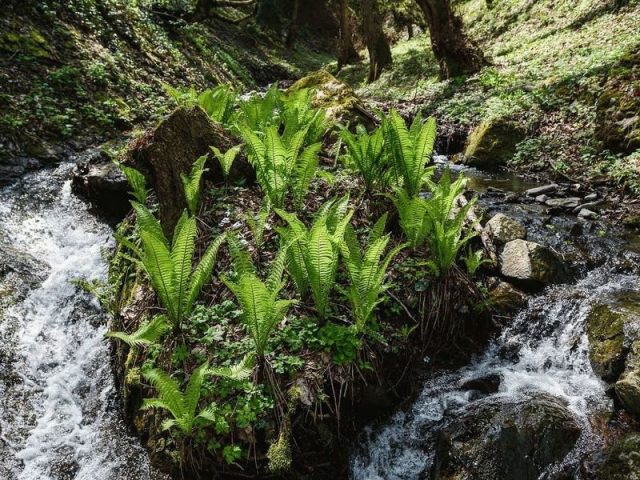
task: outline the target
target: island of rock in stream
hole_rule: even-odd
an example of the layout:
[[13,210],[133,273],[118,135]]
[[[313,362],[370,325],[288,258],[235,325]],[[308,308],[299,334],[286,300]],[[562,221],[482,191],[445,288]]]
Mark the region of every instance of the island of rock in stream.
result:
[[[604,448],[603,433],[593,428],[598,417],[612,412],[614,407],[605,382],[594,373],[589,357],[589,343],[586,327],[588,317],[594,307],[640,291],[637,254],[624,251],[627,245],[615,236],[608,238],[592,233],[581,234],[581,239],[572,238],[578,218],[565,215],[551,216],[538,205],[497,201],[489,194],[485,194],[479,204],[491,214],[502,212],[524,221],[530,237],[565,253],[574,266],[567,283],[554,285],[530,298],[528,304],[486,349],[468,365],[456,371],[430,373],[424,380],[424,388],[412,407],[398,412],[385,424],[366,428],[351,461],[351,477],[355,480],[379,480],[458,478],[488,480],[533,480],[541,478],[592,478],[582,474],[584,462]],[[471,183],[480,184],[483,192],[493,186],[489,177]],[[520,187],[522,183],[501,179],[502,186],[511,184]],[[589,259],[580,258],[580,250],[589,250]]]
[[104,277],[107,269],[101,252],[111,244],[111,230],[88,213],[85,205],[71,194],[69,179],[73,165],[69,163],[54,170],[45,170],[27,175],[17,184],[0,190],[0,355],[0,478],[4,480],[153,480],[163,478],[152,471],[146,455],[136,439],[130,437],[120,417],[111,368],[109,345],[103,337],[106,327],[106,317],[92,299],[74,284],[75,279],[98,280]]

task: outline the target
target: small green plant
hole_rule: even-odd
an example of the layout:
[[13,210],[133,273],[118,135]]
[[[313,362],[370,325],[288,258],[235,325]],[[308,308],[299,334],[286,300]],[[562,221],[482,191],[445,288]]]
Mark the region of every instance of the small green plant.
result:
[[257,180],[269,200],[274,207],[283,208],[286,194],[292,192],[294,202],[297,208],[301,207],[312,180],[316,173],[318,162],[318,154],[321,147],[321,143],[316,143],[302,150],[304,139],[307,133],[307,129],[302,129],[298,131],[287,141],[278,133],[278,129],[273,126],[266,127],[263,141],[250,129],[242,125],[240,131],[248,150],[249,158],[256,170]]
[[323,349],[329,353],[334,363],[341,365],[352,363],[357,360],[357,355],[362,343],[357,331],[353,326],[344,326],[329,322],[318,331],[320,343]]
[[310,290],[318,315],[323,319],[327,317],[329,304],[329,293],[335,288],[340,246],[344,238],[345,230],[353,214],[352,210],[347,211],[348,197],[342,199],[330,201],[319,211],[310,229],[306,228],[304,224],[294,215],[279,209],[274,210],[287,223],[289,227],[277,229],[287,248],[287,267],[299,292],[303,296]]
[[373,192],[376,187],[385,185],[388,179],[387,164],[387,156],[384,155],[384,138],[382,129],[379,128],[370,135],[362,125],[358,125],[355,136],[347,128],[343,128],[340,133],[342,139],[347,147],[347,166],[358,172],[363,178],[366,190],[370,193]]
[[436,137],[436,123],[434,118],[430,117],[426,122],[422,122],[421,115],[416,117],[408,129],[404,119],[393,109],[385,119],[383,124],[385,144],[390,156],[396,178],[400,182],[408,197],[412,198],[418,196],[423,185],[432,174],[434,170],[425,168],[430,161]]
[[125,176],[131,188],[131,194],[140,204],[145,204],[148,196],[148,191],[146,187],[146,180],[143,174],[137,170],[133,168],[120,165],[120,168]]
[[284,318],[290,306],[297,302],[293,300],[279,299],[279,295],[284,285],[282,279],[286,258],[286,250],[281,250],[273,261],[269,275],[265,282],[259,278],[252,265],[244,260],[235,261],[244,258],[236,255],[234,263],[237,273],[237,279],[233,281],[223,275],[222,280],[239,302],[242,313],[241,318],[254,344],[255,352],[259,360],[263,361],[267,350],[268,342],[275,328]]
[[257,215],[247,214],[244,217],[247,224],[253,235],[256,248],[260,249],[264,240],[264,233],[269,216],[271,212],[271,207],[268,202],[264,202]]
[[373,316],[376,308],[385,298],[381,296],[388,287],[383,283],[391,260],[403,249],[404,245],[397,246],[382,257],[390,239],[388,235],[382,236],[378,233],[383,231],[387,216],[383,216],[373,229],[374,234],[368,238],[368,245],[362,253],[354,230],[350,225],[347,227],[341,249],[351,283],[345,293],[351,304],[355,322],[356,331],[362,332]]
[[223,154],[218,148],[214,147],[210,147],[214,155],[218,160],[222,169],[223,174],[226,180],[229,175],[232,166],[236,158],[242,147],[240,144],[229,149]]
[[449,169],[445,169],[439,182],[428,181],[428,185],[431,192],[431,197],[425,201],[426,208],[425,221],[428,234],[427,238],[431,259],[429,263],[437,277],[446,274],[455,262],[459,251],[477,234],[472,229],[465,235],[465,220],[468,212],[476,202],[476,196],[463,207],[456,208],[456,201],[465,191],[467,181],[462,174],[452,183]]
[[474,276],[475,274],[482,265],[487,263],[491,263],[490,260],[483,258],[484,253],[481,249],[473,251],[475,250],[468,248],[466,256],[462,257],[467,272],[470,276]]
[[313,91],[310,89],[301,89],[281,96],[281,110],[280,117],[283,128],[283,136],[286,141],[291,140],[298,131],[303,130],[306,132],[303,141],[304,146],[310,145],[320,141],[322,136],[327,128],[326,115],[323,110],[312,108]]
[[204,166],[207,159],[207,155],[203,155],[195,161],[190,174],[181,174],[181,178],[183,185],[186,202],[191,215],[196,215],[200,199],[201,183],[201,178],[205,170]]
[[415,249],[424,244],[427,234],[425,219],[426,209],[426,200],[420,197],[410,197],[403,189],[395,188],[395,194],[390,197],[398,212],[400,226],[410,246]]
[[208,89],[199,94],[194,87],[184,90],[180,90],[165,84],[163,86],[171,98],[175,101],[178,106],[182,106],[189,107],[197,105],[201,107],[209,116],[213,120],[228,127],[231,123],[232,115],[237,96],[233,88],[230,84],[226,84],[220,85],[212,89]]
[[156,315],[149,321],[142,324],[133,334],[127,334],[123,332],[110,331],[105,334],[107,337],[116,338],[124,342],[131,347],[138,347],[152,344],[157,342],[171,327],[166,315]]

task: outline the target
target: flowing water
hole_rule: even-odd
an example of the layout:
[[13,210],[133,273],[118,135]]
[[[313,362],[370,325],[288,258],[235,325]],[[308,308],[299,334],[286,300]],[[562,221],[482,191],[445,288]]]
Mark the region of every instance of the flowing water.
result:
[[[602,448],[602,438],[592,429],[593,420],[597,414],[613,409],[612,400],[606,393],[606,384],[593,372],[588,356],[588,340],[585,330],[586,317],[596,303],[616,303],[618,298],[631,295],[640,300],[640,278],[632,274],[618,273],[612,260],[581,275],[576,283],[553,286],[529,300],[529,304],[489,346],[468,365],[458,370],[432,374],[425,380],[421,393],[410,408],[396,413],[386,424],[365,428],[361,445],[351,459],[351,477],[355,480],[400,480],[432,478],[439,436],[448,426],[480,405],[508,405],[549,395],[562,401],[583,432],[570,453],[560,462],[548,466],[541,478],[553,478],[557,472],[569,472],[571,478],[580,478],[579,463],[590,453]],[[481,393],[464,385],[471,379],[492,379],[500,381],[497,391]],[[619,242],[612,250],[611,241],[599,246],[592,246],[594,256],[613,257],[616,250],[626,248]],[[554,238],[541,239],[540,232],[533,232],[533,237],[542,243],[565,242],[568,233],[553,233]],[[519,218],[526,218],[530,225],[546,223],[549,219],[533,218],[530,210]],[[482,177],[473,179],[472,184],[496,187],[496,181]],[[500,178],[500,188],[510,185],[521,191],[522,183]]]
[[86,205],[71,194],[69,179],[73,165],[65,164],[54,170],[45,170],[25,176],[21,182],[0,191],[0,246],[8,249],[10,260],[26,262],[33,268],[32,277],[23,283],[22,292],[0,317],[0,478],[7,480],[113,480],[118,479],[145,480],[163,478],[153,472],[145,453],[137,440],[129,435],[120,415],[111,368],[109,347],[103,336],[106,328],[106,317],[93,299],[74,284],[76,279],[97,280],[105,278],[106,267],[102,252],[111,245],[111,230],[87,212]]

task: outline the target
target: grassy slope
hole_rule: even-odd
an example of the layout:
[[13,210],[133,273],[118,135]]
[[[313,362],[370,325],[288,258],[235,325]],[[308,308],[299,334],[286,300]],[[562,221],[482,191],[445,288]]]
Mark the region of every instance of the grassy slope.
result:
[[633,0],[615,12],[606,6],[615,2],[602,0],[558,1],[494,0],[492,10],[487,9],[485,0],[470,0],[459,5],[469,34],[483,46],[493,65],[485,68],[477,77],[440,82],[437,76],[437,69],[426,35],[394,45],[393,52],[395,65],[393,71],[385,72],[377,82],[366,86],[364,64],[343,69],[339,77],[359,86],[359,93],[382,103],[419,103],[430,113],[435,112],[443,122],[454,122],[468,130],[485,118],[498,117],[514,118],[525,126],[529,137],[520,144],[512,164],[532,170],[549,169],[561,175],[579,179],[586,172],[592,177],[602,174],[640,193],[640,186],[636,163],[640,156],[637,152],[627,156],[604,151],[594,139],[596,99],[608,77],[615,74],[615,68],[627,54],[640,49],[640,2]]
[[310,52],[301,45],[292,54],[253,27],[238,27],[216,20],[209,23],[190,23],[165,12],[154,13],[148,2],[131,2],[127,0],[45,0],[6,7],[0,17],[0,142],[3,146],[0,154],[23,151],[33,155],[42,154],[45,145],[72,139],[84,144],[115,137],[118,132],[148,123],[166,112],[170,105],[162,87],[163,82],[175,85],[195,85],[201,88],[222,82],[231,82],[238,87],[250,89],[278,79],[295,78],[325,62],[327,58],[321,54]]

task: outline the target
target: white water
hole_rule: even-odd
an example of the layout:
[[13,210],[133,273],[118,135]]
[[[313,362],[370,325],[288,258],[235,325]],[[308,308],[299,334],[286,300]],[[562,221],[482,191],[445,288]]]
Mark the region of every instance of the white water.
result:
[[[640,279],[632,276],[611,274],[606,266],[588,273],[587,277],[574,286],[561,285],[550,289],[542,295],[531,300],[529,305],[485,352],[480,358],[458,371],[442,374],[428,380],[415,404],[407,411],[396,413],[389,423],[380,429],[367,428],[363,449],[352,458],[351,475],[354,480],[385,480],[429,478],[428,473],[433,461],[433,447],[437,433],[448,421],[463,413],[478,400],[474,393],[460,388],[461,384],[470,379],[496,374],[502,378],[499,391],[489,396],[491,402],[506,402],[546,393],[563,400],[582,428],[582,434],[573,451],[568,454],[562,465],[575,465],[585,454],[601,446],[601,440],[591,429],[589,419],[594,413],[611,407],[610,400],[605,394],[605,384],[594,374],[588,359],[588,341],[585,331],[585,321],[594,301],[601,302],[611,300],[621,293],[637,290],[640,285]],[[549,473],[561,465],[549,466]]]
[[66,164],[53,171],[43,171],[27,176],[21,184],[0,191],[0,240],[44,263],[42,283],[29,291],[24,299],[9,309],[0,323],[0,336],[4,353],[0,358],[0,478],[10,480],[102,480],[131,479],[142,480],[160,478],[152,472],[145,454],[136,439],[130,438],[120,418],[115,395],[108,345],[103,337],[106,320],[97,303],[73,284],[74,279],[103,279],[107,271],[101,253],[111,243],[111,230],[88,213],[85,205],[71,194],[69,176],[71,165]]

